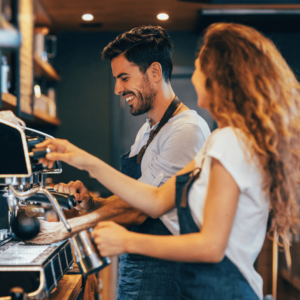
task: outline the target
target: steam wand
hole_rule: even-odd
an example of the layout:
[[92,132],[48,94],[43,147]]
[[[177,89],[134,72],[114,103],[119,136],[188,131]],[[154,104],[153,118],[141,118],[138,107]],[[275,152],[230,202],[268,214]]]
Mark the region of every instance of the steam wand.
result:
[[64,216],[64,215],[60,206],[57,201],[57,200],[47,189],[40,187],[35,188],[31,190],[23,192],[20,192],[16,191],[12,185],[9,185],[8,190],[15,195],[18,199],[23,200],[27,199],[27,198],[32,196],[35,194],[43,194],[47,197],[60,218],[64,224],[69,233],[70,231],[71,233],[71,228]]

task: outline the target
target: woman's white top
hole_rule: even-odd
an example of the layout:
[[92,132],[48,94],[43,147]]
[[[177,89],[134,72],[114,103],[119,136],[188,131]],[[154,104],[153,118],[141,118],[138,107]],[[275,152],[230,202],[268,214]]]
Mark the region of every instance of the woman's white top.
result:
[[[258,167],[247,154],[247,149],[242,147],[243,143],[242,139],[237,137],[231,126],[214,131],[195,158],[196,167],[201,167],[202,171],[200,176],[193,184],[189,192],[189,204],[194,221],[200,229],[204,219],[204,209],[211,167],[211,158],[217,159],[230,174],[238,185],[240,192],[237,210],[225,254],[238,268],[260,299],[264,299],[262,289],[263,284],[262,279],[258,273],[254,269],[253,265],[262,247],[266,232],[269,207],[269,197],[262,190],[262,177]],[[238,129],[237,134],[242,134]]]

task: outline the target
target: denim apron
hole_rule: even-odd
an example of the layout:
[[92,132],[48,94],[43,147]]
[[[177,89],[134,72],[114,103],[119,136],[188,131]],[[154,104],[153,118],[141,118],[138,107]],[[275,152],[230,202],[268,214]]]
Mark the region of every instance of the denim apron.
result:
[[[118,279],[117,300],[179,300],[178,287],[177,289],[175,278],[177,263],[169,261],[133,254],[123,254],[119,256]],[[149,217],[140,225],[134,225],[128,229],[134,232],[156,235],[171,235],[171,233],[166,227],[160,219],[153,219]],[[141,164],[137,164],[137,156],[129,157],[130,151],[121,156],[121,172],[135,179],[139,179],[141,176]]]
[[[183,300],[260,300],[247,281],[235,265],[225,256],[221,262],[217,263],[178,263],[177,275],[176,276],[177,284],[179,288],[180,298]],[[176,177],[176,206],[178,211],[178,215],[180,228],[180,234],[186,234],[198,232],[200,231],[193,219],[191,213],[188,203],[188,193],[193,181],[193,172],[185,174]]]

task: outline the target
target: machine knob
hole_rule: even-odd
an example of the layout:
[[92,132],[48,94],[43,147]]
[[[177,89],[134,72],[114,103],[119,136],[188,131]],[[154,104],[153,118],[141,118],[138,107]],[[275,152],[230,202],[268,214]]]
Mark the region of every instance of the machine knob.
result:
[[10,288],[9,295],[11,296],[11,300],[25,300],[27,299],[26,294],[25,294],[23,289],[19,287],[15,287],[11,289]]
[[37,236],[40,230],[40,224],[37,218],[35,217],[30,217],[23,212],[20,212],[14,219],[12,223],[12,229],[15,235],[19,238],[23,240],[28,240],[32,239]]
[[47,153],[49,153],[52,151],[48,148],[33,148],[31,152],[29,152],[29,156],[32,158],[37,160],[37,159],[45,157]]

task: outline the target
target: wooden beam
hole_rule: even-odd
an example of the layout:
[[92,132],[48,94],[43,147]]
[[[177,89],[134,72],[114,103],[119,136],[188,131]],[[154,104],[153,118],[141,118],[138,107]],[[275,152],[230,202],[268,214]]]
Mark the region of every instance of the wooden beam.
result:
[[35,26],[47,26],[51,27],[53,24],[53,22],[46,9],[43,4],[38,0],[34,0],[34,4],[35,20]]

